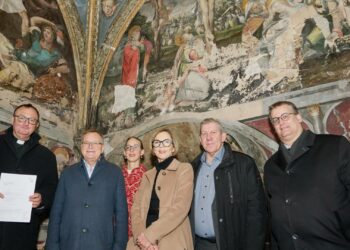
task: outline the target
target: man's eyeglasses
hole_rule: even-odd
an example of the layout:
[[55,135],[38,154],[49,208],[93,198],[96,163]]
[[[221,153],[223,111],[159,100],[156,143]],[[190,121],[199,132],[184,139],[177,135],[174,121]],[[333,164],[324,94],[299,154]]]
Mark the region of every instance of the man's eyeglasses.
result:
[[201,138],[206,138],[210,136],[210,137],[214,137],[215,136],[220,132],[218,131],[210,131],[208,132],[201,132],[200,135]]
[[14,115],[14,116],[18,122],[23,123],[27,122],[32,125],[36,125],[38,122],[38,120],[34,118],[26,117],[22,115]]
[[283,113],[281,116],[277,117],[271,117],[270,120],[273,125],[275,125],[279,124],[280,121],[285,121],[289,120],[289,119],[291,115],[295,115],[298,113]]
[[165,147],[169,147],[173,143],[171,139],[166,139],[161,141],[159,140],[153,140],[152,142],[152,146],[156,148],[161,146],[162,144]]
[[141,148],[140,145],[136,144],[134,145],[128,145],[124,147],[124,150],[127,151],[132,151],[137,150]]
[[83,141],[81,144],[84,146],[90,146],[94,147],[98,145],[102,145],[104,143],[98,142],[89,142]]

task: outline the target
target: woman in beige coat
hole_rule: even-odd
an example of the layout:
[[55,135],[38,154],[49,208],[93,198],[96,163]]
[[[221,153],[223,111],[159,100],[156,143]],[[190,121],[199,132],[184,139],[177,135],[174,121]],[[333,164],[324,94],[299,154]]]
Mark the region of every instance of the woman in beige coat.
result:
[[170,131],[166,129],[162,129],[153,136],[152,145],[152,153],[156,158],[155,163],[155,167],[145,173],[135,197],[131,212],[131,220],[133,236],[128,243],[127,249],[130,250],[171,250],[193,250],[193,242],[188,214],[191,204],[193,192],[193,173],[192,166],[187,163],[180,163],[175,157],[177,150],[177,145]]

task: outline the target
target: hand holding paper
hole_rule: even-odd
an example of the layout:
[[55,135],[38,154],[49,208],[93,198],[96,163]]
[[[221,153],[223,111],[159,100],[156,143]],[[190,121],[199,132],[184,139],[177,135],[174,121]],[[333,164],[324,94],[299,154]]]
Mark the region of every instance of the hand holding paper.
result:
[[40,205],[42,200],[41,195],[40,193],[35,193],[29,197],[29,199],[32,203],[32,207],[35,208],[36,208]]
[[32,205],[38,206],[41,201],[41,195],[37,193],[33,195],[35,187],[36,179],[36,175],[28,175],[12,174],[2,173],[0,180],[0,189],[3,197],[0,201],[0,221],[15,222],[30,222]]

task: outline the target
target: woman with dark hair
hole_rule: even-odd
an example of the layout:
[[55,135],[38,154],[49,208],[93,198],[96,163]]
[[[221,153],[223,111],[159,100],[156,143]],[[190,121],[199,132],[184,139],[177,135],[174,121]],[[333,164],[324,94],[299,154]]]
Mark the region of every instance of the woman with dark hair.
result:
[[134,200],[134,196],[138,189],[143,175],[146,171],[145,167],[142,163],[144,156],[144,150],[142,141],[136,137],[129,137],[126,141],[124,147],[124,159],[125,163],[123,164],[122,171],[124,177],[126,194],[128,207],[128,215],[129,213],[128,222],[128,233],[129,239],[132,235],[131,224],[131,208]]
[[190,164],[180,162],[175,158],[177,151],[178,145],[171,132],[165,128],[155,133],[152,140],[152,153],[156,159],[154,167],[146,172],[142,178],[139,189],[135,196],[134,202],[131,212],[131,217],[133,236],[128,243],[127,250],[137,249],[158,250],[184,250],[193,250],[193,245],[192,236],[188,214],[191,204],[193,192],[193,171]]

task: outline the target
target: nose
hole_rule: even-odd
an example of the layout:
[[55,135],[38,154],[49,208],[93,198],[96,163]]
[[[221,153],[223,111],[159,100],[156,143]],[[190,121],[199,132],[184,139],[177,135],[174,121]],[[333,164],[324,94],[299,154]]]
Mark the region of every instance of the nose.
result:
[[205,137],[206,140],[211,140],[212,139],[212,135],[211,134],[207,134]]

